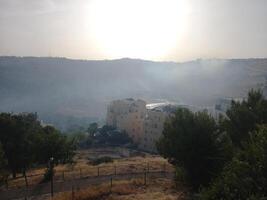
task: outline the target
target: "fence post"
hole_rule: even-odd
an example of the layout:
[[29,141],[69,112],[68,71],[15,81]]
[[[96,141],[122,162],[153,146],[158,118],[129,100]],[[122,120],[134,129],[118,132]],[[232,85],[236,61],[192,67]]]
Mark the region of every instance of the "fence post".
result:
[[28,192],[28,182],[26,172],[24,172],[24,177],[26,186],[25,191],[25,198],[24,196],[25,200],[27,200]]
[[146,185],[147,181],[147,174],[145,169],[144,174],[144,185]]
[[116,164],[114,167],[114,174],[116,175],[117,174],[116,171]]
[[28,188],[28,182],[26,172],[24,172],[24,176],[25,182],[26,187]]
[[51,196],[53,199],[54,191],[53,185],[54,171],[54,159],[52,156],[49,161],[49,168],[51,175]]
[[6,189],[10,188],[9,187],[8,182],[8,176],[5,181],[6,185]]
[[64,172],[65,171],[62,171],[62,175],[63,183],[65,181]]
[[[52,198],[54,194],[53,181],[53,177],[54,175],[52,171],[51,184],[51,194]],[[53,170],[53,169],[52,168],[52,170]]]
[[24,199],[27,200],[28,192],[28,182],[25,168],[23,171],[23,174],[25,182],[25,194]]
[[72,187],[72,200],[74,200],[75,197],[73,185]]
[[113,185],[112,181],[113,181],[111,176],[110,181],[110,193],[112,191],[112,187]]
[[27,200],[28,192],[28,188],[26,186],[25,190],[25,194],[24,199]]
[[147,163],[147,173],[149,173],[149,163]]
[[166,175],[166,163],[164,163],[163,167],[163,171],[165,177]]

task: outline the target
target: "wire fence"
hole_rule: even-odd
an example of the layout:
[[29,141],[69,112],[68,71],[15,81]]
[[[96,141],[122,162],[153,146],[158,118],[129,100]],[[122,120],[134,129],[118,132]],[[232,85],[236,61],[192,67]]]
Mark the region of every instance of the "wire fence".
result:
[[51,181],[47,182],[42,182],[44,177],[44,173],[34,174],[27,175],[18,177],[15,179],[9,179],[6,183],[5,187],[1,189],[0,194],[1,199],[17,199],[19,198],[28,199],[29,197],[42,195],[46,194],[50,194],[52,197],[55,193],[74,190],[76,188],[80,189],[85,188],[91,185],[98,184],[105,182],[110,182],[111,188],[113,181],[119,180],[129,180],[135,178],[140,178],[144,180],[144,184],[147,184],[147,180],[152,177],[164,177],[169,178],[173,177],[174,171],[172,167],[167,163],[162,163],[162,164],[150,162],[151,163],[135,164],[105,165],[103,166],[91,166],[80,168],[73,168],[70,170],[60,170],[56,171]]

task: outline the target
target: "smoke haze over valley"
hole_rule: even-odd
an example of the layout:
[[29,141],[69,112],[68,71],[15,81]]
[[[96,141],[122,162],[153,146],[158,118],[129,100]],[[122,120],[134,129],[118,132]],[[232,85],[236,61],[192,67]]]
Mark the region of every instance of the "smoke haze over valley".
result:
[[0,112],[37,112],[41,119],[48,123],[52,123],[63,129],[66,128],[65,123],[75,123],[75,120],[87,124],[91,121],[105,119],[106,107],[113,99],[130,98],[128,97],[143,99],[149,102],[154,102],[166,100],[186,104],[201,106],[213,106],[216,100],[221,97],[245,97],[249,89],[254,88],[266,88],[267,68],[267,59],[235,59],[227,60],[219,59],[201,60],[201,59],[183,63],[167,62],[154,62],[145,60],[131,59],[126,58],[115,60],[72,60],[64,58],[20,57],[0,57]]

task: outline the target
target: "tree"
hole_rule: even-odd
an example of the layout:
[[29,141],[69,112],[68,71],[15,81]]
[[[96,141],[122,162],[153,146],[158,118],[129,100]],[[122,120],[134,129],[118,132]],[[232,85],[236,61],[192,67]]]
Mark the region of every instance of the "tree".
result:
[[249,133],[256,129],[258,124],[262,124],[267,123],[267,101],[260,90],[253,90],[249,91],[247,100],[240,102],[232,101],[231,108],[227,112],[227,117],[223,123],[223,127],[227,132],[230,136],[234,144],[238,147],[242,147],[242,143],[246,142],[249,138]]
[[17,172],[23,172],[33,163],[34,159],[34,154],[36,146],[34,142],[38,134],[41,130],[40,122],[37,119],[37,115],[32,113],[26,114],[21,114],[15,115],[8,113],[2,113],[0,116],[0,141],[2,142],[4,153],[5,151],[5,156],[8,162],[8,168],[12,171],[14,178]]
[[129,136],[125,131],[113,130],[115,131],[111,131],[107,139],[106,139],[108,144],[113,145],[120,145],[133,143],[132,139]]
[[47,163],[50,157],[55,157],[56,161],[66,162],[72,158],[75,146],[74,141],[70,140],[53,127],[49,126],[43,128],[37,118],[37,114],[30,113],[16,114],[6,113],[2,113],[0,116],[0,143],[2,143],[2,148],[4,153],[4,157],[7,162],[7,169],[12,172],[14,178],[18,172],[26,173],[24,172],[34,164],[42,164]]
[[1,142],[0,144],[0,183],[4,181],[7,177],[7,172],[6,170],[7,166],[7,162],[5,158],[4,152],[2,146]]
[[235,155],[231,162],[225,166],[221,174],[211,185],[211,186],[205,189],[201,193],[201,199],[208,200],[206,199],[214,200],[221,199],[230,200],[241,199],[239,200],[256,199],[266,199],[267,195],[267,125],[263,126],[260,126],[260,128],[252,134],[245,145],[243,149]]
[[194,113],[184,108],[179,108],[174,115],[165,123],[163,133],[157,144],[157,148],[160,154],[169,159],[170,162],[185,171],[188,181],[190,182],[194,189],[198,189],[202,185],[207,185],[220,169],[223,164],[229,157],[226,152],[232,152],[225,149],[226,143],[230,146],[226,135],[218,133],[218,129],[215,120],[205,112]]
[[68,140],[67,136],[63,135],[60,131],[51,126],[47,126],[43,128],[43,133],[42,131],[41,137],[39,141],[39,150],[38,154],[37,154],[39,158],[37,162],[46,164],[50,159],[52,157],[53,157],[55,163],[61,162],[66,163],[64,162],[71,161],[71,160],[74,154],[73,152],[76,148],[75,143],[75,138]]
[[82,132],[76,131],[78,132],[66,133],[67,139],[68,141],[72,141],[75,146],[82,148],[86,148],[88,147],[87,140],[89,137],[86,136],[88,135],[84,132]]
[[94,123],[91,123],[88,128],[88,132],[91,138],[92,136],[93,138],[94,133],[97,131],[98,125],[95,121]]

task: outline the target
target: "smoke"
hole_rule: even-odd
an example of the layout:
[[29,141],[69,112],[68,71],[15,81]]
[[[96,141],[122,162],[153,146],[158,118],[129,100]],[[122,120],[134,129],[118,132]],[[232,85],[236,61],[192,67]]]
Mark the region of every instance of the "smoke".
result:
[[[257,88],[264,82],[267,75],[267,60],[263,59],[237,60],[198,60],[184,63],[162,62],[154,62],[138,60],[126,59],[107,61],[84,61],[55,58],[26,58],[2,57],[0,60],[0,112],[6,111],[11,112],[37,112],[48,119],[52,118],[52,116],[70,116],[96,118],[104,118],[106,114],[106,107],[112,100],[132,97],[133,98],[146,100],[148,103],[152,102],[167,101],[199,106],[212,106],[217,98],[222,97],[244,97],[250,88]],[[56,118],[60,121],[60,117]]]

